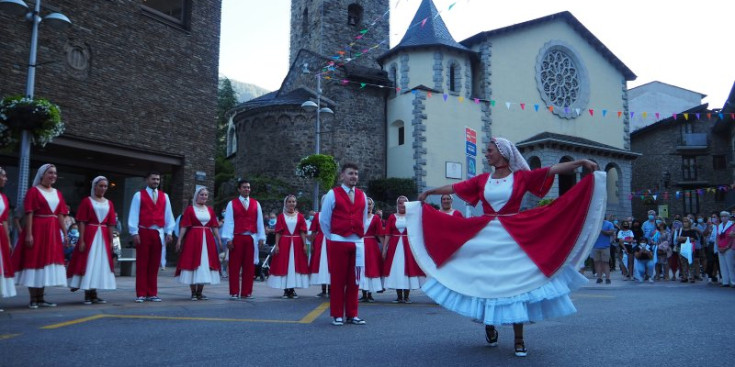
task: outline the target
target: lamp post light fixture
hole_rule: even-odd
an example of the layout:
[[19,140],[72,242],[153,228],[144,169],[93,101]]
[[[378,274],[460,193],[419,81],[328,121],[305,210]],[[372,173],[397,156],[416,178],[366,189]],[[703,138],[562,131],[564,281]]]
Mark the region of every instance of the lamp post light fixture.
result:
[[[316,112],[315,129],[315,154],[320,154],[320,137],[321,133],[320,126],[320,117],[321,113],[334,114],[333,110],[327,107],[321,107],[321,74],[317,74],[316,78],[317,80],[317,86],[316,103],[310,100],[301,104],[301,107],[308,112]],[[313,211],[319,211],[319,183],[316,179],[313,194]],[[306,63],[303,67],[305,72],[308,72]]]
[[[51,27],[59,31],[64,31],[71,26],[71,21],[64,14],[58,13],[51,13],[45,16],[41,17],[41,0],[35,0],[35,5],[32,11],[25,2],[21,0],[0,0],[0,11],[13,15],[25,15],[25,19],[32,24],[30,51],[26,84],[26,98],[34,99],[35,74],[37,63],[38,37],[39,24],[43,21]],[[29,172],[31,136],[29,129],[24,129],[21,134],[21,142],[19,156],[19,167],[18,192],[16,205],[21,205],[23,201],[28,184]]]

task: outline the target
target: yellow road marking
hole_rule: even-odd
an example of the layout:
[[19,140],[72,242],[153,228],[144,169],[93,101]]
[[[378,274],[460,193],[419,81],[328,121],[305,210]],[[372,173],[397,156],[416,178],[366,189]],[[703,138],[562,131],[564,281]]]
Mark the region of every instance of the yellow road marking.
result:
[[41,329],[54,329],[81,323],[107,317],[107,315],[101,314],[97,314],[99,315],[95,315],[87,317],[69,321],[42,327]]
[[250,322],[273,323],[299,323],[299,321],[283,320],[254,319],[219,318],[197,317],[184,317],[162,316],[136,315],[107,315],[104,317],[130,319],[141,319],[164,320],[193,321],[207,321],[230,322]]
[[22,334],[0,334],[0,340],[1,340],[9,339],[20,335]]
[[299,321],[298,322],[303,324],[307,324],[311,323],[317,318],[328,308],[329,308],[330,304],[329,302],[324,302],[305,316]]

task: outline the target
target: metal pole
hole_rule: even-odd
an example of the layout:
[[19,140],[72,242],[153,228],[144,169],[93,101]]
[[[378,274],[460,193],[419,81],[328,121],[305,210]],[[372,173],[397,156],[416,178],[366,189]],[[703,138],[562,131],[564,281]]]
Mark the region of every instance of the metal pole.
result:
[[[34,11],[30,14],[32,25],[31,41],[26,90],[26,97],[32,99],[34,96],[35,74],[36,69],[38,40],[38,28],[42,18],[40,17],[41,5],[41,0],[36,0]],[[19,166],[18,191],[16,207],[22,205],[28,186],[28,181],[30,173],[30,159],[31,137],[29,130],[23,129],[21,133],[21,143],[19,155]]]
[[[317,104],[315,126],[315,154],[320,154],[320,111],[321,81],[320,73],[317,73]],[[313,211],[319,211],[319,181],[315,180],[313,196]]]

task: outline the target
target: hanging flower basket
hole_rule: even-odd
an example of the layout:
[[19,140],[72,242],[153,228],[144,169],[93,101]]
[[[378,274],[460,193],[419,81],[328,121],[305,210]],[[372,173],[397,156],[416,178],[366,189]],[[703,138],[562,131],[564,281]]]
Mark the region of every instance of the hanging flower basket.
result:
[[334,158],[329,155],[319,154],[315,154],[306,157],[301,160],[296,169],[296,176],[299,177],[309,179],[316,179],[322,187],[328,189],[336,182],[338,165]]
[[40,98],[32,99],[21,96],[10,96],[3,98],[0,102],[0,146],[14,148],[18,142],[22,131],[27,130],[31,131],[32,142],[36,145],[44,146],[55,138],[63,133],[65,126],[61,119],[61,115],[60,108],[46,99]]

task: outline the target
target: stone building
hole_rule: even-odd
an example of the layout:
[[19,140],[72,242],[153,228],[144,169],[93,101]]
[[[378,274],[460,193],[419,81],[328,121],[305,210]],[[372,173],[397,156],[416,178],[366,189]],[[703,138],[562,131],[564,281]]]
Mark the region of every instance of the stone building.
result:
[[[170,193],[175,214],[179,213],[190,198],[196,184],[213,186],[221,0],[165,0],[150,2],[135,0],[97,1],[50,0],[43,2],[43,13],[61,12],[70,18],[73,27],[62,33],[40,24],[40,31],[35,96],[47,98],[60,106],[67,131],[45,147],[33,147],[31,154],[31,177],[42,163],[51,162],[58,166],[60,176],[56,186],[62,191],[69,205],[75,210],[83,196],[89,195],[90,182],[96,175],[104,174],[112,181],[108,194],[125,224],[132,194],[143,187],[143,175],[152,168],[164,174],[164,189]],[[0,95],[24,94],[31,27],[22,18],[0,13]],[[0,165],[8,168],[10,180],[5,192],[15,202],[18,155],[16,151],[2,151],[0,155]]]
[[717,115],[718,119],[714,124],[712,131],[712,135],[725,140],[727,147],[724,153],[726,155],[727,169],[729,176],[726,175],[724,178],[729,185],[729,190],[725,192],[725,200],[723,209],[730,210],[735,210],[735,82],[724,105]]
[[[315,152],[315,112],[308,112],[301,108],[302,103],[319,98],[320,106],[332,109],[334,114],[321,114],[320,153],[333,155],[340,162],[354,161],[360,165],[360,184],[364,186],[372,179],[385,177],[385,98],[389,90],[379,87],[390,83],[385,72],[381,70],[375,58],[389,49],[387,44],[380,44],[370,52],[358,57],[356,52],[389,37],[387,17],[351,47],[345,48],[345,39],[352,39],[373,20],[382,16],[389,5],[389,0],[369,1],[339,0],[327,1],[293,0],[291,15],[290,69],[279,90],[238,105],[231,113],[232,117],[228,133],[228,153],[239,176],[268,176],[294,183],[295,169],[301,159]],[[324,71],[339,50],[344,50],[344,60],[334,63],[334,70]],[[295,181],[302,192],[310,192],[312,183],[308,181]],[[339,81],[346,79],[351,81],[346,85]],[[324,193],[330,188],[321,188]]]
[[[336,79],[347,83],[322,78],[322,101],[336,112],[324,122],[326,140],[322,150],[343,159],[354,157],[367,168],[367,179],[382,177],[413,178],[420,190],[456,182],[490,170],[483,154],[492,136],[502,136],[521,144],[527,159],[545,165],[581,158],[593,159],[608,171],[610,212],[621,215],[630,215],[630,201],[622,199],[629,193],[632,162],[638,155],[630,151],[627,82],[636,79],[635,74],[569,12],[554,14],[507,27],[480,33],[460,42],[453,39],[433,1],[422,0],[402,40],[389,51],[383,41],[388,38],[389,1],[293,1],[291,15],[291,68],[280,90],[239,106],[234,112],[229,137],[230,152],[239,174],[263,174],[276,165],[279,178],[293,180],[293,170],[300,159],[313,152],[312,115],[300,110],[300,102],[316,94],[314,66],[323,67],[336,59]],[[350,45],[363,27],[355,26],[366,19],[383,19],[373,23],[361,45]],[[557,184],[549,195],[555,198],[584,174],[580,172]],[[380,48],[357,57],[366,47],[374,44]],[[351,156],[351,149],[358,146],[359,154]],[[610,111],[606,118],[602,108]]]
[[723,128],[733,120],[728,116],[728,122],[721,122],[718,114],[720,110],[709,110],[707,103],[687,110],[635,131],[631,135],[632,150],[643,155],[634,162],[633,169],[631,198],[634,217],[644,218],[647,210],[653,209],[665,217],[681,214],[690,213],[707,215],[713,211],[719,211],[725,208],[730,185],[733,181],[733,170],[731,165],[732,147],[732,133],[720,133],[715,127]]

